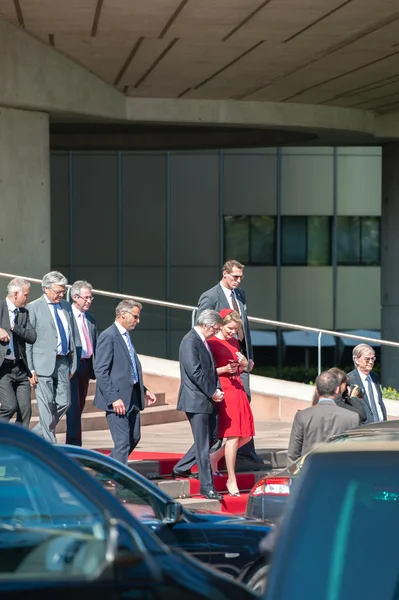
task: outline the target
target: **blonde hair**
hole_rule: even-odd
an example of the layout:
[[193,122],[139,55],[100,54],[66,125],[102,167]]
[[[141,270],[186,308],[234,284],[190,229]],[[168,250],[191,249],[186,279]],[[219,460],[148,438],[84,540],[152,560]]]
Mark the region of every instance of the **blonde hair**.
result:
[[237,312],[233,310],[232,312],[226,315],[223,319],[223,325],[224,325],[232,321],[236,323],[240,326],[242,327],[242,322],[240,316]]

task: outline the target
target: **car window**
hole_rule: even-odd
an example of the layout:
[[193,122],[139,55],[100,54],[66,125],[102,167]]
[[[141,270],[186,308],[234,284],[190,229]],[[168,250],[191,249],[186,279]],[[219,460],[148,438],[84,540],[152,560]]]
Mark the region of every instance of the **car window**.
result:
[[57,578],[91,576],[99,570],[105,559],[106,529],[104,518],[97,508],[85,498],[57,471],[33,455],[15,446],[0,442],[0,580],[31,578],[43,580]]
[[138,483],[109,466],[97,462],[80,456],[73,457],[83,469],[93,477],[109,492],[123,504],[125,508],[137,518],[142,520],[155,519],[163,519],[163,514],[162,507],[160,501],[152,495],[152,493],[144,488]]
[[330,464],[324,469],[311,468],[306,471],[299,494],[294,498],[292,517],[289,523],[289,542],[284,545],[284,564],[290,564],[290,577],[281,577],[277,584],[279,591],[274,598],[295,598],[297,589],[301,589],[301,596],[310,600],[328,599],[333,600],[392,598],[399,580],[399,569],[395,560],[399,530],[399,464],[390,464],[372,453],[367,453],[361,464],[354,463],[350,454],[346,454],[347,464],[340,461],[335,465]]

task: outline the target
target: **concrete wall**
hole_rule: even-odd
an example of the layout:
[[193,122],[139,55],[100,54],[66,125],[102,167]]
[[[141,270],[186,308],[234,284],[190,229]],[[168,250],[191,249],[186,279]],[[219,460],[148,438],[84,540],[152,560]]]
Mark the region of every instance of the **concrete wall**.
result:
[[[50,209],[49,132],[48,116],[42,113],[0,108],[0,204],[1,208],[0,229],[0,259],[1,271],[40,278],[46,272],[50,270]],[[0,279],[1,296],[3,298],[7,281]],[[63,236],[62,228],[53,231],[53,237]],[[32,297],[39,295],[39,288],[32,288]]]
[[[52,265],[63,270],[70,279],[87,278],[95,287],[187,304],[196,304],[200,294],[218,281],[223,260],[223,215],[305,216],[362,215],[381,215],[381,152],[379,148],[325,148],[269,148],[254,150],[139,153],[119,152],[53,152],[51,161],[53,230],[61,231],[52,240]],[[380,329],[379,267],[338,267],[334,278],[334,266],[276,266],[247,265],[243,287],[247,290],[250,315],[325,328],[353,329],[358,328]],[[175,358],[181,338],[190,326],[190,313],[145,306],[140,327],[135,333],[138,349],[145,354]],[[113,319],[114,301],[97,297],[93,306],[102,328]],[[368,301],[356,303],[351,300],[360,295]]]

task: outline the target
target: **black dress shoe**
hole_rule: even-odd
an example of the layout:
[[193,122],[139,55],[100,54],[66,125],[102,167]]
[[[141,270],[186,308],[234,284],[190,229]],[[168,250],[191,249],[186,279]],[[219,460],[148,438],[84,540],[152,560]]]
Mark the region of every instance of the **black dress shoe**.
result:
[[214,490],[202,491],[200,489],[200,492],[205,498],[213,500],[217,500],[219,501],[223,500],[223,496]]
[[172,471],[172,475],[173,479],[182,478],[189,478],[198,479],[198,474],[196,473],[191,473],[191,471],[184,471],[180,472],[173,470]]

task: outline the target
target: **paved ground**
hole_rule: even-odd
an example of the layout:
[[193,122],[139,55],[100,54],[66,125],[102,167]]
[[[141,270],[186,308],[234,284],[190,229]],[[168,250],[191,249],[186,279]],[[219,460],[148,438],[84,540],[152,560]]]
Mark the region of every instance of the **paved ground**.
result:
[[[142,437],[138,449],[142,451],[161,452],[172,452],[183,453],[192,445],[192,436],[190,427],[187,421],[174,423],[155,425],[142,427]],[[256,435],[255,444],[257,451],[272,449],[286,449],[288,446],[288,442],[292,424],[288,422],[266,421],[256,421],[255,424]],[[83,445],[88,448],[112,448],[112,441],[109,431],[90,431],[83,434]],[[65,441],[65,434],[60,434],[56,437],[61,444]]]

